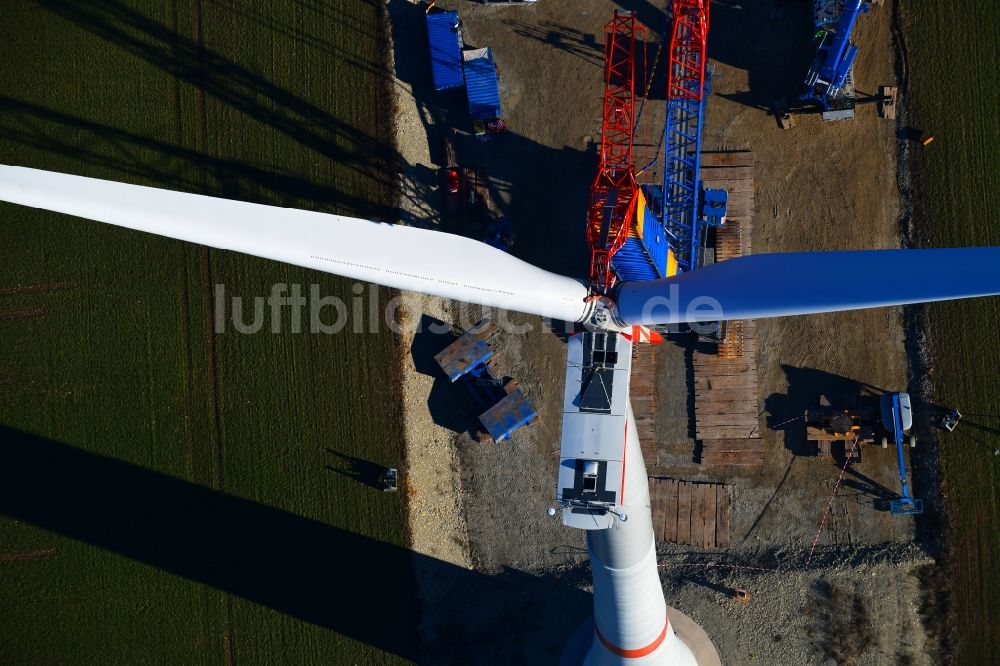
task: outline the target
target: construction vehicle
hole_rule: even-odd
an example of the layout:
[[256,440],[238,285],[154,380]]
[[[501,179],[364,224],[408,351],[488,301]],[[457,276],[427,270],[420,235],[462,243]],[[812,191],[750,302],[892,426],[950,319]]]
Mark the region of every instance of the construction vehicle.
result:
[[444,210],[446,215],[450,218],[454,218],[458,214],[460,206],[460,173],[457,167],[450,166],[442,169],[441,174],[442,189],[444,201]]
[[816,455],[820,457],[832,457],[832,444],[839,442],[843,443],[845,459],[849,456],[852,462],[856,463],[861,461],[861,444],[873,444],[876,440],[875,430],[872,424],[876,411],[871,407],[857,406],[857,395],[838,396],[835,407],[827,396],[820,395],[819,406],[807,409],[804,415],[807,431],[807,440],[816,443]]
[[670,63],[667,85],[667,113],[663,141],[665,148],[660,220],[669,241],[675,272],[692,272],[704,263],[704,250],[708,229],[722,227],[726,221],[727,193],[723,190],[707,190],[701,180],[702,137],[706,105],[711,93],[712,67],[707,64],[707,38],[709,27],[709,2],[705,0],[675,0],[671,6],[673,15],[669,46]]
[[892,433],[896,444],[902,496],[889,502],[890,512],[894,515],[917,515],[923,513],[923,500],[911,497],[908,481],[904,453],[904,439],[908,438],[911,447],[916,446],[916,437],[908,433],[912,426],[912,409],[909,395],[905,393],[885,393],[881,399],[881,413],[883,425],[887,432]]
[[394,492],[398,490],[398,471],[394,468],[386,468],[381,474],[379,480],[379,487],[384,492]]
[[962,417],[962,415],[957,408],[954,408],[944,415],[939,423],[940,427],[950,432],[954,431],[955,428]]
[[854,116],[852,71],[858,48],[849,40],[859,14],[869,12],[870,6],[865,0],[843,0],[843,10],[833,26],[831,8],[840,3],[819,3],[816,18],[816,55],[804,81],[805,91],[800,97],[800,101],[815,104],[821,108],[827,121]]
[[505,217],[501,216],[488,226],[483,242],[504,251],[509,251],[514,243],[515,237],[512,228],[511,222]]

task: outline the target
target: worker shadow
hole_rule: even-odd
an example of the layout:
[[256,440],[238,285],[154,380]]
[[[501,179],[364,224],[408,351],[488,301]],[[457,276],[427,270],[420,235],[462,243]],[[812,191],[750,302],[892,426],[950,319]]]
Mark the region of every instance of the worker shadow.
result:
[[783,393],[773,393],[765,399],[766,425],[770,430],[782,431],[785,448],[798,456],[815,456],[817,452],[815,444],[808,441],[804,415],[806,410],[820,405],[820,396],[826,396],[833,406],[877,408],[878,398],[885,390],[864,382],[813,368],[805,368],[782,364],[782,368],[787,382],[787,390]]
[[811,2],[741,2],[737,0],[715,0],[711,5],[711,23],[707,46],[710,59],[747,72],[747,90],[720,92],[726,86],[721,81],[719,96],[752,108],[769,110],[775,99],[784,98],[793,104],[802,91],[802,85],[814,55],[812,37],[815,33]]
[[367,460],[342,453],[328,447],[323,447],[324,451],[338,458],[341,463],[347,466],[340,466],[326,465],[326,469],[375,489],[381,490],[383,474],[388,469],[384,466]]
[[421,318],[411,346],[411,359],[416,371],[433,379],[427,402],[428,411],[434,423],[439,426],[458,434],[474,435],[479,430],[474,401],[458,382],[452,383],[433,357],[457,339],[449,323],[425,314]]
[[[339,634],[405,660],[421,663],[468,663],[473,654],[517,655],[510,663],[551,663],[557,658],[563,642],[592,611],[591,595],[583,590],[587,566],[564,577],[507,569],[495,574],[482,573],[323,522],[16,429],[0,425],[0,515],[58,536],[93,546],[94,562],[120,566],[101,552],[106,551]],[[59,612],[73,619],[88,604],[59,603]],[[384,495],[371,501],[399,502],[399,495]],[[418,603],[418,593],[428,600],[422,613]],[[143,575],[149,581],[157,580],[151,569]],[[91,586],[81,582],[77,589],[85,593]]]
[[575,545],[561,544],[550,549],[549,553],[555,555],[561,555],[572,556],[585,555],[589,553],[588,548]]

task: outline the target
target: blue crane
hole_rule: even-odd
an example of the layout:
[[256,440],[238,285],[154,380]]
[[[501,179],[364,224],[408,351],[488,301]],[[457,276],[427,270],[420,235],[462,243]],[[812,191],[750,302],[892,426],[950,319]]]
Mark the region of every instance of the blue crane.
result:
[[857,55],[857,46],[849,40],[859,14],[868,12],[871,6],[864,0],[844,0],[844,8],[836,27],[831,30],[821,28],[817,33],[817,49],[816,56],[805,80],[806,91],[799,97],[801,101],[818,105],[825,111],[831,109],[831,101],[836,99],[842,91]]
[[701,228],[703,224],[718,226],[724,223],[727,195],[725,190],[703,189],[700,179],[701,144],[705,105],[711,90],[711,69],[707,67],[707,37],[709,26],[709,3],[705,0],[674,0],[671,4],[672,23],[669,39],[669,62],[667,92],[667,112],[664,142],[666,146],[662,193],[662,224],[670,238],[670,245],[675,255],[679,271],[688,272],[700,266]]

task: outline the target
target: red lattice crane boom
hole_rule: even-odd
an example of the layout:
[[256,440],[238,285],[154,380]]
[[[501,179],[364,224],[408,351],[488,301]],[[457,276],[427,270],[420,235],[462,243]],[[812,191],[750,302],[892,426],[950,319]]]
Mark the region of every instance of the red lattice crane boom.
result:
[[588,215],[587,238],[591,253],[590,288],[593,293],[606,293],[614,283],[614,274],[611,268],[611,259],[628,237],[629,227],[637,202],[633,157],[635,56],[637,35],[643,37],[644,31],[632,11],[617,10],[613,18],[605,27],[607,38],[605,68],[605,87],[598,172],[590,188]]
[[668,72],[668,99],[701,101],[704,88],[705,66],[707,59],[707,38],[709,26],[709,13],[710,3],[706,0],[674,0],[671,4],[672,20],[669,47],[670,66]]

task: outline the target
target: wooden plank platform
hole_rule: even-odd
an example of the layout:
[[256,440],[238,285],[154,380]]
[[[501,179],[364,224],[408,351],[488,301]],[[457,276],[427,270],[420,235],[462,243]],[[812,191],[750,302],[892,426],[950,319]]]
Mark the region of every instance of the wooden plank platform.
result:
[[[756,323],[752,321],[731,321],[727,323],[725,338],[707,353],[697,351],[693,358],[695,410],[695,430],[701,464],[749,466],[762,464],[764,452],[759,428],[760,398],[756,365],[757,347]],[[750,254],[754,205],[754,157],[752,151],[729,151],[725,152],[703,152],[701,158],[701,178],[707,187],[718,187],[728,190],[727,223],[717,231],[715,261],[720,262]],[[721,501],[703,498],[699,501]]]
[[691,545],[706,548],[728,548],[730,543],[730,533],[731,487],[720,483],[691,482],[659,477],[650,477],[649,482],[654,535],[657,541]]
[[641,343],[633,345],[633,356],[630,383],[630,395],[635,423],[640,441],[640,446],[645,463],[656,464],[657,439],[655,425],[655,417],[658,405],[656,387],[657,352],[658,345]]
[[703,151],[701,156],[703,169],[707,167],[753,167],[754,163],[754,153],[751,151]]
[[716,533],[717,547],[722,548],[728,548],[730,545],[730,516],[731,500],[730,485],[719,488],[717,498],[716,523]]
[[668,502],[668,498],[677,498],[678,490],[678,481],[674,479],[667,479],[664,490],[657,508],[664,521],[664,540],[671,542],[676,542],[677,534],[677,501]]
[[728,191],[727,218],[731,221],[749,221],[753,218],[754,200],[754,183],[753,179],[754,155],[749,151],[703,152],[701,156],[701,179],[707,188],[722,188]]
[[701,443],[700,462],[704,465],[730,465],[740,467],[751,467],[763,464],[765,455],[762,440],[758,439],[734,438],[732,439],[705,440]]
[[[677,526],[676,543],[687,544],[691,543],[690,512],[691,514],[691,488],[692,484],[678,481],[678,492],[676,501],[677,505]],[[669,503],[670,498],[666,499]]]
[[[657,484],[650,483],[649,487],[651,512],[663,511],[666,495],[666,484],[655,483]],[[653,521],[654,540],[661,541],[664,539],[664,533],[665,519]]]

